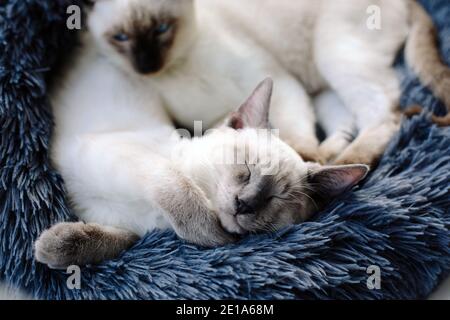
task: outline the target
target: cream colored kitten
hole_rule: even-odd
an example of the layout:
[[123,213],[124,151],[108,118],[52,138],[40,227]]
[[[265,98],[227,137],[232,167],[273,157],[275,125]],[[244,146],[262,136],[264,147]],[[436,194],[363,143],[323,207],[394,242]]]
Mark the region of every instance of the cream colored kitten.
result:
[[[288,146],[275,137],[270,145],[258,138],[258,128],[267,128],[271,82],[262,83],[251,97],[218,131],[191,141],[181,141],[172,134],[174,127],[166,111],[182,125],[189,127],[193,120],[202,120],[208,128],[222,119],[240,103],[258,80],[268,74],[273,74],[277,85],[270,117],[273,127],[281,129],[281,137],[306,158],[320,159],[314,128],[314,118],[308,93],[328,87],[335,90],[317,98],[320,111],[341,108],[349,113],[340,124],[330,120],[327,128],[334,135],[321,147],[324,154],[343,163],[354,162],[356,158],[368,164],[378,157],[398,124],[392,107],[398,98],[398,84],[390,65],[409,28],[396,14],[399,25],[394,37],[366,39],[362,30],[354,39],[349,31],[362,23],[352,6],[342,6],[339,16],[350,18],[335,21],[336,29],[318,21],[331,19],[331,11],[298,1],[299,13],[309,14],[299,21],[299,30],[304,30],[303,20],[311,25],[315,35],[304,38],[305,55],[297,55],[294,47],[286,46],[282,57],[299,57],[299,63],[280,62],[274,49],[264,45],[264,39],[274,35],[267,31],[259,37],[232,12],[232,7],[223,8],[216,3],[199,0],[195,9],[191,0],[164,1],[160,0],[106,0],[96,3],[89,17],[89,31],[83,40],[85,50],[53,96],[56,130],[52,146],[52,158],[64,177],[77,214],[86,224],[60,224],[45,232],[36,244],[36,259],[55,267],[96,262],[115,256],[145,232],[158,228],[173,228],[182,238],[201,245],[212,246],[234,241],[233,234],[276,229],[309,218],[324,203],[348,189],[364,177],[368,167],[360,166],[321,168],[305,164]],[[260,161],[228,164],[217,162],[217,152],[225,150],[247,154],[246,149],[264,151]],[[350,146],[334,132],[347,120],[347,126],[357,125],[361,135]],[[279,170],[271,175],[262,174],[261,164],[271,163],[278,158]],[[437,59],[435,64],[423,64],[419,74],[428,74],[440,65]],[[301,77],[306,89],[289,72],[306,68]],[[420,61],[410,41],[409,60]],[[354,43],[372,51],[346,50]],[[306,64],[302,58],[313,55],[313,63]],[[407,2],[399,0],[399,8],[408,9]],[[324,38],[316,36],[322,28]],[[412,12],[405,10],[405,20]],[[375,39],[381,44],[369,45]],[[363,106],[358,110],[356,101]],[[288,30],[280,23],[281,30]]]
[[[128,73],[156,86],[171,116],[184,127],[191,127],[194,120],[202,120],[205,127],[210,127],[228,113],[246,94],[257,80],[269,74],[274,78],[277,88],[270,117],[273,127],[280,129],[281,138],[308,160],[348,163],[362,162],[370,164],[376,161],[399,126],[399,115],[396,111],[400,93],[398,80],[392,66],[396,54],[406,41],[408,61],[421,78],[450,106],[450,71],[440,60],[433,36],[433,24],[421,7],[412,0],[338,0],[334,1],[286,0],[171,0],[106,0],[97,2],[92,11],[89,21],[95,41],[106,55]],[[316,100],[318,113],[329,137],[320,148],[316,138],[312,96],[321,92],[325,94]],[[370,14],[367,9],[374,6],[381,10],[381,29],[372,30],[368,25]],[[359,133],[354,142],[349,141],[348,134],[355,127]]]
[[52,101],[56,127],[52,143],[52,158],[63,177],[76,214],[83,222],[58,224],[43,233],[35,244],[36,259],[54,268],[100,262],[105,259],[113,258],[147,232],[156,229],[173,229],[182,239],[204,246],[215,246],[229,243],[251,232],[272,231],[308,219],[332,199],[345,192],[364,178],[369,168],[363,165],[324,167],[305,163],[298,154],[269,130],[268,116],[272,89],[272,80],[265,80],[238,110],[230,114],[223,125],[201,137],[191,139],[181,139],[172,123],[167,119],[156,95],[141,82],[135,82],[119,69],[97,53],[95,47],[84,41],[85,48],[80,54],[77,62],[65,77],[62,87],[56,89]]

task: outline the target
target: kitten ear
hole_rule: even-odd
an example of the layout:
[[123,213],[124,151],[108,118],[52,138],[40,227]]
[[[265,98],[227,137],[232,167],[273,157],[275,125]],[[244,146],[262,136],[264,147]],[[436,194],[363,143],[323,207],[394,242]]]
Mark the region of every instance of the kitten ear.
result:
[[315,195],[326,201],[342,194],[349,190],[356,185],[366,177],[370,169],[368,166],[364,165],[327,166],[323,167],[317,165],[309,170],[309,181],[312,185]]
[[252,94],[247,100],[239,109],[238,111],[232,113],[227,125],[237,130],[245,128],[252,128],[265,129],[269,128],[269,113],[273,87],[273,81],[270,77],[261,82]]

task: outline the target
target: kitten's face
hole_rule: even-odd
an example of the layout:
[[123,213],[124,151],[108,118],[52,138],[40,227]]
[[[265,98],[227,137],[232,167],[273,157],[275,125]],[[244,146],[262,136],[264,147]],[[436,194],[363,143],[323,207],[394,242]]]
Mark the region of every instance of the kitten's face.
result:
[[337,196],[345,192],[364,178],[369,170],[367,166],[361,165],[330,167],[322,167],[318,165],[304,162],[296,152],[283,142],[269,129],[268,118],[272,84],[271,80],[266,80],[256,90],[244,105],[226,121],[225,125],[208,133],[199,142],[198,157],[193,164],[199,186],[204,191],[218,215],[224,229],[231,233],[243,234],[262,231],[272,231],[307,220]]
[[202,155],[207,157],[210,165],[206,166],[209,171],[208,180],[210,182],[206,188],[213,207],[218,214],[224,228],[231,233],[244,234],[249,232],[272,231],[306,220],[315,210],[314,204],[308,195],[311,187],[308,182],[308,166],[303,161],[298,154],[274,135],[268,136],[265,131],[250,128],[235,130],[231,128],[221,128],[206,137],[210,142],[210,153]]
[[129,71],[136,72],[144,75],[157,73],[181,57],[189,46],[195,34],[195,23],[194,6],[192,0],[96,0],[93,8],[89,15],[89,29],[95,40],[104,54],[122,67]]

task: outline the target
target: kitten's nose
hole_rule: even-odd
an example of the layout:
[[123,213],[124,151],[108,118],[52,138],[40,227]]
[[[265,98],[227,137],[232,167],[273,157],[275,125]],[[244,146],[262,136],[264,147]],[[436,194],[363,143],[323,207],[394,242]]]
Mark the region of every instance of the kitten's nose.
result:
[[236,196],[235,199],[235,203],[236,211],[235,215],[251,215],[256,214],[255,210],[243,200]]

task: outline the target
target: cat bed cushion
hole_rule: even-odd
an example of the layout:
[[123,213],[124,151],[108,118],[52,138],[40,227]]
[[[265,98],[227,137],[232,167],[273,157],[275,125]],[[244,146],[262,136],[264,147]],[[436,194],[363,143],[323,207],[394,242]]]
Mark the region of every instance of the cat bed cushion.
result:
[[[254,235],[236,244],[214,249],[202,249],[179,240],[171,231],[150,233],[116,260],[81,268],[81,290],[69,289],[66,283],[68,276],[65,271],[51,270],[33,260],[33,243],[42,231],[58,222],[75,220],[69,209],[63,181],[51,165],[48,152],[52,128],[52,117],[47,94],[48,84],[57,64],[69,55],[77,33],[66,28],[67,5],[77,2],[65,0],[5,0],[0,7],[0,280],[22,288],[37,298],[44,299],[331,299],[411,299],[427,297],[450,270],[450,129],[437,127],[431,123],[429,113],[443,114],[445,108],[400,60],[397,65],[404,91],[402,106],[418,103],[426,108],[426,112],[403,122],[400,132],[390,144],[381,162],[360,187],[337,200],[313,220],[281,231],[276,234]],[[450,7],[447,0],[423,0],[422,4],[432,15],[440,31],[441,53],[450,64]]]

